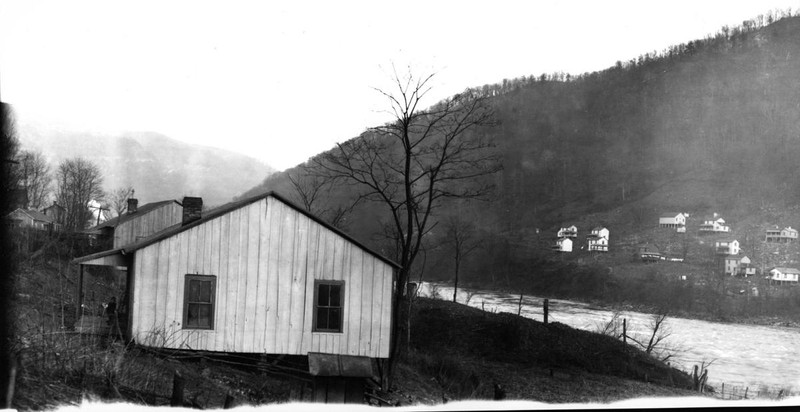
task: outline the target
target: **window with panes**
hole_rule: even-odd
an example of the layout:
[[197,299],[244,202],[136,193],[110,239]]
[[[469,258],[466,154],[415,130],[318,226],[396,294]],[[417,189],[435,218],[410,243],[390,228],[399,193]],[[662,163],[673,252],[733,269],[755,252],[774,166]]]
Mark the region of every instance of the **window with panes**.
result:
[[326,332],[341,333],[342,331],[343,319],[344,281],[321,281],[317,280],[315,284],[313,332]]
[[183,329],[214,329],[214,315],[216,276],[204,275],[193,275],[187,274],[185,279]]

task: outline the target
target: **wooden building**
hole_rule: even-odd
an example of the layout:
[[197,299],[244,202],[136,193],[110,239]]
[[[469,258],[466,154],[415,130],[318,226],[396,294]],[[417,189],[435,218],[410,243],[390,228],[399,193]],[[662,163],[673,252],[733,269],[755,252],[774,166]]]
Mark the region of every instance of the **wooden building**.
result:
[[797,241],[798,237],[798,231],[790,227],[786,227],[782,229],[776,226],[766,229],[765,242],[784,242],[786,243],[790,242]]
[[769,271],[768,277],[767,277],[770,281],[770,283],[774,283],[779,285],[790,284],[797,284],[800,280],[800,270],[795,268],[781,267],[775,267]]
[[703,222],[698,229],[700,233],[725,233],[730,232],[730,226],[726,226],[726,221],[722,218],[716,213],[712,214],[714,215],[704,218]]
[[659,216],[659,226],[669,228],[685,228],[686,222],[686,216],[684,213],[674,212],[666,212]]
[[[220,207],[203,214],[184,203],[182,223],[133,244],[76,259],[82,277],[84,265],[107,265],[127,268],[127,337],[143,346],[222,352],[304,355],[315,353],[373,358],[389,358],[393,280],[397,264],[372,251],[342,232],[273,192]],[[78,287],[79,308],[82,297],[82,279]]]
[[24,228],[30,228],[44,231],[53,229],[54,222],[51,218],[38,211],[31,209],[24,209],[18,208],[10,213],[6,218],[7,220],[12,226]]
[[738,255],[740,251],[740,243],[736,240],[726,239],[722,239],[715,242],[715,250],[717,254],[722,255]]
[[577,238],[577,228],[574,224],[572,226],[560,228],[557,234],[558,239],[559,238]]
[[54,230],[58,231],[62,231],[65,223],[66,213],[66,209],[60,205],[55,201],[51,205],[40,210],[42,214],[43,214],[52,220]]
[[609,235],[610,233],[608,229],[604,227],[595,227],[587,237],[588,249],[589,251],[593,251],[608,252],[609,242]]
[[557,239],[555,243],[552,247],[552,249],[558,252],[565,252],[567,253],[572,252],[573,241],[567,237]]
[[[181,223],[183,209],[182,204],[175,200],[168,200],[149,203],[138,208],[138,199],[128,199],[127,211],[123,214],[107,221],[90,229],[89,232],[111,241],[114,248],[119,248],[133,244],[170,227]],[[185,198],[191,200],[197,198]]]

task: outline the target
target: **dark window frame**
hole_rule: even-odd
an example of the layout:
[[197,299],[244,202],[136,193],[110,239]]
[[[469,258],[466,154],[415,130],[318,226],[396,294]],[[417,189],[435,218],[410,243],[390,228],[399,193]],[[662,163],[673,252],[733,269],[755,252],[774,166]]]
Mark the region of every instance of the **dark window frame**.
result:
[[[338,280],[321,280],[317,279],[314,283],[313,315],[312,328],[312,332],[319,333],[343,333],[344,327],[344,303],[345,297],[344,290],[345,282]],[[340,306],[324,306],[321,308],[339,308],[339,329],[318,328],[318,309],[320,309],[318,297],[319,297],[320,285],[339,286],[340,290],[339,294],[340,298]]]
[[[183,320],[182,329],[201,330],[214,330],[214,322],[216,301],[215,297],[217,276],[213,275],[185,274],[184,291]],[[189,308],[189,304],[207,305],[211,306],[209,322],[209,327],[188,324]],[[210,302],[189,302],[190,281],[198,281],[211,282],[210,298]]]

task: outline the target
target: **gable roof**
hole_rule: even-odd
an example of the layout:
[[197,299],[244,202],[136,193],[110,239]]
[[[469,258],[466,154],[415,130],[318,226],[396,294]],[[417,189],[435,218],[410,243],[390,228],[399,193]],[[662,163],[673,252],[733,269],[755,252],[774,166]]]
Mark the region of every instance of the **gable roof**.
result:
[[66,210],[67,209],[60,205],[55,202],[53,202],[53,204],[49,206],[45,207],[41,209],[42,211],[45,210],[50,209],[56,207],[66,211]]
[[18,208],[11,212],[9,215],[14,213],[18,211],[28,216],[32,219],[36,221],[42,221],[52,223],[53,221],[51,218],[38,211],[31,209],[26,209]]
[[787,274],[800,274],[800,270],[796,269],[797,268],[780,267],[776,267],[772,269],[772,270]]
[[661,218],[674,218],[678,216],[680,213],[681,215],[684,213],[680,212],[665,212],[660,215]]
[[167,200],[149,203],[137,208],[137,211],[130,213],[127,212],[120,216],[115,217],[104,222],[89,229],[89,231],[92,231],[108,227],[113,228],[124,222],[135,218],[167,204],[174,202],[181,206],[181,203],[174,199],[172,200]]
[[400,265],[367,247],[347,234],[281,196],[273,191],[268,192],[226,204],[210,210],[202,214],[201,218],[185,225],[179,223],[169,227],[149,237],[124,247],[81,257],[72,261],[78,263],[118,253],[127,254],[183,232],[218,217],[271,196],[276,199],[347,240],[375,257],[396,268],[400,268]]

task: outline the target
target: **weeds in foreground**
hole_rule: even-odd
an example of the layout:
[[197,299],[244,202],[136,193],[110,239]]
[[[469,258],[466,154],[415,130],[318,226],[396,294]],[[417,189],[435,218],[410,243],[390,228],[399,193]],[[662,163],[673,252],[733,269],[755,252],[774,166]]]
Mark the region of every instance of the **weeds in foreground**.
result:
[[446,354],[432,354],[413,351],[409,354],[408,362],[417,366],[418,370],[432,377],[442,389],[444,397],[463,400],[468,399],[483,399],[488,398],[483,394],[488,393],[489,387],[484,381],[484,372],[475,366],[455,356]]

